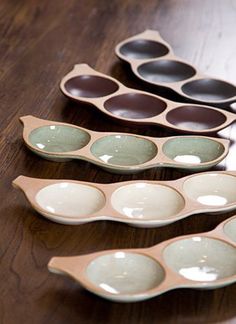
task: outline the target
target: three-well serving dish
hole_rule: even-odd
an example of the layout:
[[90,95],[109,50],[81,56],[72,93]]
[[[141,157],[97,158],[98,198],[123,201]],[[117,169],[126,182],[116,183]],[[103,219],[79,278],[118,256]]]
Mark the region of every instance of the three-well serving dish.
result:
[[168,88],[174,91],[191,102],[196,102],[210,104],[222,107],[228,107],[236,102],[236,86],[233,84],[224,80],[216,79],[202,74],[195,67],[174,55],[173,51],[169,44],[162,39],[158,31],[151,30],[146,30],[144,32],[129,38],[123,41],[117,45],[115,51],[117,56],[130,64],[133,72],[138,78],[150,84]]
[[86,255],[67,257],[55,257],[50,260],[48,267],[51,272],[70,276],[77,281],[85,288],[91,292],[99,296],[113,301],[126,302],[132,302],[144,300],[157,296],[169,290],[180,288],[189,288],[208,289],[219,288],[236,282],[236,216],[235,216],[223,222],[212,231],[206,233],[194,234],[178,237],[163,242],[153,247],[140,249],[126,249],[108,250]]
[[25,143],[30,150],[44,158],[55,161],[66,161],[72,159],[82,159],[93,163],[111,172],[122,173],[132,173],[142,171],[154,167],[169,167],[185,169],[193,171],[207,169],[219,163],[227,155],[229,147],[229,141],[224,139],[206,137],[204,136],[176,136],[164,138],[154,138],[132,134],[120,133],[97,132],[82,128],[74,125],[40,119],[32,116],[26,116],[20,118],[24,125],[23,136]]
[[13,185],[23,191],[27,199],[34,209],[42,215],[51,220],[58,223],[75,225],[100,220],[111,220],[126,223],[130,225],[142,227],[154,227],[163,226],[174,222],[196,213],[205,213],[226,212],[236,209],[236,171],[218,172],[208,172],[187,176],[174,181],[156,181],[140,180],[123,182],[108,184],[101,184],[69,180],[55,180],[37,179],[20,176],[13,181]]
[[98,72],[93,69],[86,64],[77,64],[71,72],[70,72],[61,80],[60,87],[63,93],[68,97],[78,102],[83,102],[91,104],[110,117],[126,124],[134,124],[162,126],[177,131],[184,133],[207,134],[216,132],[228,126],[236,120],[236,115],[232,113],[208,106],[192,104],[186,104],[174,102],[144,91],[128,88],[115,79],[111,77]]

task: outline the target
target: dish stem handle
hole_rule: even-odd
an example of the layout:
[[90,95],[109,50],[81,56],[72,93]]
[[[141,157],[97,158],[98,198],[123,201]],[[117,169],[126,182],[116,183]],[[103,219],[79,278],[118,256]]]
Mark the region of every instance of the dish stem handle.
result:
[[31,178],[20,175],[21,176],[19,176],[14,180],[12,182],[13,187],[17,189],[21,189],[23,192],[25,188],[30,187],[30,186],[32,183],[33,178],[32,180]]
[[54,257],[49,261],[48,266],[48,270],[53,273],[64,275],[71,276],[79,280],[79,278],[82,272],[83,266],[85,264],[87,264],[83,262],[83,257],[81,256],[76,256],[72,257]]

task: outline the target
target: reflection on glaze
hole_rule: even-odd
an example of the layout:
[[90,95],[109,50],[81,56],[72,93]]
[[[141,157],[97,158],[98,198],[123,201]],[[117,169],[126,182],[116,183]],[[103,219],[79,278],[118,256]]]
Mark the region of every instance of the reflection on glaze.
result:
[[111,201],[112,207],[120,213],[130,218],[141,219],[163,219],[167,218],[172,217],[177,214],[183,209],[184,205],[184,199],[178,192],[171,188],[163,185],[155,184],[141,183],[137,183],[120,187],[112,194]]
[[[218,270],[213,267],[201,266],[203,267],[197,267],[183,268],[179,270],[179,273],[184,277],[191,280],[200,281],[213,281],[217,279],[218,275]],[[199,262],[204,262],[207,260],[201,259],[203,260],[199,260]]]
[[38,192],[36,196],[36,201],[41,208],[46,212],[49,212],[56,215],[73,217],[84,216],[89,215],[100,210],[105,204],[105,197],[101,191],[91,186],[73,183],[63,182],[61,183],[54,184],[45,187]]
[[149,140],[130,135],[109,135],[111,136],[106,136],[99,139],[92,145],[91,150],[92,154],[97,158],[105,163],[113,165],[131,166],[136,165],[142,164],[150,160],[156,156],[157,152],[157,148],[155,144]]
[[215,195],[206,195],[204,196],[199,196],[197,199],[197,201],[204,205],[215,206],[222,206],[228,203],[227,199],[223,197]]
[[101,288],[106,291],[112,294],[119,294],[119,291],[109,285],[105,283],[101,283],[99,284],[100,288]]
[[147,256],[135,253],[128,253],[120,251],[115,253],[104,255],[96,258],[89,264],[86,270],[86,274],[88,278],[94,285],[111,294],[136,294],[141,293],[156,287],[164,280],[164,271],[158,262]]
[[209,129],[209,127],[208,122],[200,121],[202,122],[198,121],[200,122],[194,121],[181,121],[179,122],[178,122],[177,126],[180,128],[190,130],[194,130],[199,131]]
[[180,239],[168,245],[164,251],[164,259],[168,266],[187,279],[195,281],[212,281],[229,277],[236,274],[236,248],[220,240],[208,238],[209,237],[192,237],[185,239]]
[[109,161],[112,161],[113,157],[112,155],[105,154],[103,155],[102,155],[99,157],[103,162],[108,163],[112,163]]
[[177,162],[185,163],[196,164],[201,163],[201,160],[199,156],[193,155],[187,154],[189,155],[185,154],[187,155],[178,155],[173,159]]

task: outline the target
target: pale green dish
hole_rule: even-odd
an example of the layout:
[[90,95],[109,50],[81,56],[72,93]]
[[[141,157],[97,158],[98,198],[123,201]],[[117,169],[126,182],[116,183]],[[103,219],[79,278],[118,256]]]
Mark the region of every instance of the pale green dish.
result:
[[188,169],[192,171],[207,169],[217,164],[227,155],[228,151],[229,141],[221,139],[212,139],[207,137],[195,136],[181,136],[169,138],[152,138],[133,134],[117,133],[105,133],[95,132],[72,125],[49,121],[45,121],[31,116],[26,116],[21,118],[25,126],[23,136],[26,144],[33,152],[46,159],[59,162],[68,161],[74,159],[81,159],[95,164],[111,172],[125,174],[138,172],[155,167],[170,167],[184,169]]
[[213,140],[207,138],[195,137],[183,137],[170,139],[163,145],[163,153],[168,157],[176,162],[197,164],[212,161],[216,159],[223,154],[225,150],[222,144]]
[[225,224],[224,229],[225,234],[234,242],[236,242],[236,219],[233,219],[231,220]]
[[67,126],[61,126],[45,126],[38,128],[34,130],[30,133],[29,139],[32,145],[38,148],[47,152],[66,152],[75,151],[82,148],[89,143],[90,139],[90,135],[83,130],[78,128]]
[[151,141],[134,136],[130,135],[120,135],[114,135],[106,136],[98,140],[92,145],[91,150],[92,154],[97,158],[103,162],[111,165],[115,165],[130,166],[139,165],[149,161],[155,157],[158,151],[156,145]]
[[78,150],[82,148],[88,144],[91,138],[91,136],[85,131],[81,129],[75,127],[69,126],[54,125],[50,126],[45,126],[37,128],[30,133],[29,138],[30,143],[36,148],[46,152],[33,151],[37,154],[45,159],[57,162],[62,162],[69,161],[74,158],[65,158],[58,155],[49,155],[53,152],[69,152]]

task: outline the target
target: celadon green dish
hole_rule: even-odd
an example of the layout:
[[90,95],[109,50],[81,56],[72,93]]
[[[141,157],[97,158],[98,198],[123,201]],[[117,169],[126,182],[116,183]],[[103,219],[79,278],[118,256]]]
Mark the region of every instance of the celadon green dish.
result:
[[228,152],[229,146],[228,140],[195,135],[196,136],[178,136],[162,138],[153,138],[145,136],[123,133],[96,132],[73,125],[64,123],[44,120],[30,116],[20,118],[24,125],[23,138],[28,148],[43,158],[54,161],[67,161],[73,159],[81,159],[95,164],[111,172],[120,173],[132,173],[141,171],[155,167],[168,167],[186,169],[193,171],[208,169],[214,166],[224,159]]
[[[143,301],[160,295],[168,291],[179,288],[204,289],[217,289],[232,284],[236,282],[236,245],[235,240],[236,236],[235,225],[236,215],[220,224],[213,230],[209,232],[197,233],[173,238],[148,248],[126,249],[107,250],[78,256],[53,257],[48,264],[48,270],[56,274],[66,275],[75,280],[83,287],[89,291],[99,296],[112,301],[121,302],[132,302]],[[227,235],[226,228],[230,228],[233,234],[233,239]]]

